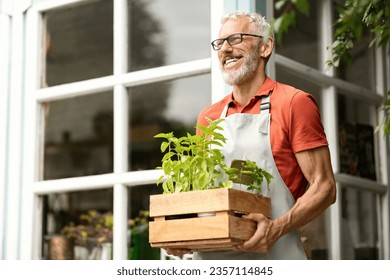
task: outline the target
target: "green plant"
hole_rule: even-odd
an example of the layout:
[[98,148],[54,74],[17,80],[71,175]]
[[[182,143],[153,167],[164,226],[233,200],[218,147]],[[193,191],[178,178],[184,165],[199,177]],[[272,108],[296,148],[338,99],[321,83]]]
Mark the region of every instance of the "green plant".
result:
[[[192,135],[188,132],[186,136],[178,138],[174,136],[172,132],[168,133],[161,133],[154,136],[165,140],[161,143],[161,152],[165,153],[162,159],[162,166],[158,168],[163,170],[164,174],[158,179],[157,184],[162,182],[162,186],[164,193],[186,192],[187,191],[229,187],[233,187],[233,180],[238,180],[238,169],[233,167],[228,167],[224,161],[224,156],[219,147],[223,146],[226,141],[225,137],[220,133],[223,129],[219,125],[224,119],[215,120],[215,121],[208,119],[209,126],[198,125],[197,128],[203,132],[198,135]],[[246,164],[251,167],[255,166],[257,167],[244,171],[249,174],[252,174],[256,181],[253,186],[248,186],[252,190],[261,192],[259,185],[255,186],[265,175],[268,183],[272,176],[268,173],[257,166],[254,162],[246,161]]]
[[[270,183],[273,178],[273,176],[262,168],[258,167],[256,163],[252,161],[248,160],[247,160],[242,163],[242,169],[236,174],[238,174],[238,178],[242,177],[244,175],[248,175],[250,178],[247,189],[250,191],[253,191],[257,193],[261,193],[262,189],[261,188],[262,181],[263,182],[265,178],[267,183],[267,187],[269,190]],[[240,181],[242,180],[237,180]]]
[[85,213],[84,213],[79,216],[79,225],[72,223],[62,229],[61,233],[65,235],[69,238],[75,240],[77,245],[85,245],[88,238],[94,238],[97,243],[112,242],[113,216],[111,212],[101,213],[95,210],[91,210]]

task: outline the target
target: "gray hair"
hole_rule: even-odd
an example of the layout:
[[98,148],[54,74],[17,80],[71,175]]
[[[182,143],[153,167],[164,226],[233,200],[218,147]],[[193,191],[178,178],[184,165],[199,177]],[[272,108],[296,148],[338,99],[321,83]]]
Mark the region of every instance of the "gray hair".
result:
[[241,11],[238,11],[224,15],[221,19],[221,24],[225,24],[228,20],[233,19],[244,18],[248,18],[249,21],[251,25],[251,31],[259,35],[264,36],[264,40],[268,40],[268,37],[273,37],[272,29],[270,25],[265,19],[266,18],[257,13],[252,13]]

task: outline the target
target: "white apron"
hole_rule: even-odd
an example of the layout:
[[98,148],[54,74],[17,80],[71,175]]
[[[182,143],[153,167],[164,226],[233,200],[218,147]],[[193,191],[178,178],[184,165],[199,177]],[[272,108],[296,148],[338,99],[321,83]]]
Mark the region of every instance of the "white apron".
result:
[[[270,172],[274,177],[271,182],[269,190],[268,190],[264,181],[262,187],[262,194],[271,197],[272,213],[272,219],[279,217],[291,209],[295,201],[291,193],[287,187],[277,169],[272,153],[270,141],[270,123],[271,119],[269,98],[270,100],[270,95],[264,97],[260,106],[260,114],[234,114],[226,117],[228,106],[227,104],[220,117],[226,119],[219,124],[224,128],[222,133],[227,139],[226,145],[221,149],[225,157],[225,161],[228,167],[234,159],[249,160],[256,162],[258,166]],[[292,231],[279,239],[267,253],[259,253],[236,251],[194,252],[194,259],[231,259],[235,260],[244,259],[264,259],[283,260],[306,259],[306,255],[303,248],[298,231]],[[235,188],[240,187],[236,183]],[[244,188],[241,185],[240,189]]]

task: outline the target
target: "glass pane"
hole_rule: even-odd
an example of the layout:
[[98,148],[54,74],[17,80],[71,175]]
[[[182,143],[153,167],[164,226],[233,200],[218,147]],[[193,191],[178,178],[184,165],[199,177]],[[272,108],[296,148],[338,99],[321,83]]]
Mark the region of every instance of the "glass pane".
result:
[[352,60],[350,65],[342,64],[336,69],[336,75],[337,77],[347,81],[369,89],[375,89],[375,59],[373,59],[373,52],[372,48],[369,48],[370,40],[369,36],[366,35],[361,42],[357,42],[354,47],[351,51]]
[[376,195],[372,193],[350,189],[343,189],[342,194],[342,258],[344,259],[373,260],[378,259],[378,244],[379,240],[378,235],[378,216],[376,202]]
[[177,136],[184,135],[187,131],[194,134],[197,117],[201,110],[210,104],[211,100],[211,79],[210,75],[203,75],[194,77],[180,79],[172,81],[157,83],[135,87],[128,89],[129,97],[129,109],[130,129],[129,150],[130,152],[129,165],[130,170],[135,170],[154,169],[161,164],[162,155],[160,149],[161,141],[152,137],[158,133],[173,131]]
[[132,71],[172,64],[209,57],[211,48],[210,43],[210,1],[199,1],[195,2],[191,0],[128,0],[129,14],[129,70]]
[[149,199],[150,195],[161,194],[162,190],[160,186],[154,185],[149,185],[130,187],[128,192],[129,196],[129,202],[130,206],[128,215],[129,219],[128,230],[129,234],[128,255],[128,259],[139,260],[143,260],[160,259],[160,249],[151,247],[149,241],[149,228],[148,221],[150,220],[149,215]]
[[[297,12],[297,23],[295,27],[291,27],[283,37],[282,42],[276,42],[275,51],[279,54],[314,68],[318,68],[319,45],[318,44],[318,29],[317,0],[310,0],[310,9],[309,16],[305,16]],[[275,18],[279,17],[282,11],[275,9]]]
[[41,87],[56,85],[109,75],[113,74],[113,5],[111,0],[98,0],[94,1],[88,1],[84,4],[51,11],[44,14],[47,26],[47,46],[45,82]]
[[111,188],[99,190],[49,194],[43,197],[43,238],[42,259],[112,259],[112,233],[113,219],[112,215],[113,211],[113,192]]
[[44,180],[71,177],[99,174],[112,172],[113,168],[113,99],[111,92],[106,92],[58,101],[51,102],[44,105],[46,118],[44,145],[44,157],[43,176]]
[[319,260],[326,260],[329,258],[328,231],[329,227],[325,216],[327,215],[323,214],[308,224],[302,227],[300,231],[301,235],[301,239],[304,245],[305,251],[308,259]]
[[340,172],[352,175],[366,178],[376,180],[375,148],[374,135],[374,126],[370,122],[370,110],[375,110],[363,102],[340,94],[339,93],[338,102],[339,109],[338,113],[339,117],[339,142],[340,164]]
[[[340,63],[339,67],[335,68],[335,73],[336,77],[340,78],[347,81],[369,89],[375,89],[375,62],[373,48],[370,48],[369,46],[372,39],[369,31],[366,27],[363,31],[361,40],[354,42],[354,47],[350,50],[351,60],[350,66],[345,63]],[[334,12],[336,20],[338,18],[338,14],[336,10],[337,5],[344,5],[345,0],[333,0],[334,4],[333,7],[335,8]]]
[[314,96],[316,99],[318,105],[321,109],[321,88],[320,86],[315,84],[311,81],[301,76],[296,75],[290,72],[291,71],[287,71],[282,67],[276,64],[276,80],[279,82],[290,85],[296,88],[306,92]]

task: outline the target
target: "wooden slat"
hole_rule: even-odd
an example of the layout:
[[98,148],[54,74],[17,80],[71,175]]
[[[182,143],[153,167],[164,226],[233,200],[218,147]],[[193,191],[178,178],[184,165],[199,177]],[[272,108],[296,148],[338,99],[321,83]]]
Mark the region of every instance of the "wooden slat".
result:
[[244,241],[240,239],[228,238],[222,238],[220,239],[208,239],[200,240],[184,241],[168,242],[164,242],[152,243],[151,246],[157,248],[172,248],[189,249],[193,251],[203,251],[226,250],[231,250],[235,248],[233,247],[240,244]]
[[178,193],[170,194],[154,195],[150,196],[150,217],[188,214],[220,211],[229,210],[237,211],[247,213],[262,213],[269,217],[270,217],[270,199],[266,197],[255,195],[251,193],[224,187],[223,189],[217,189],[197,191]]
[[152,243],[163,242],[182,241],[205,240],[225,238],[232,238],[246,240],[252,236],[256,229],[256,225],[253,221],[242,218],[226,215],[221,216],[216,216],[196,218],[180,219],[176,220],[156,221],[150,222],[149,227],[149,241]]

